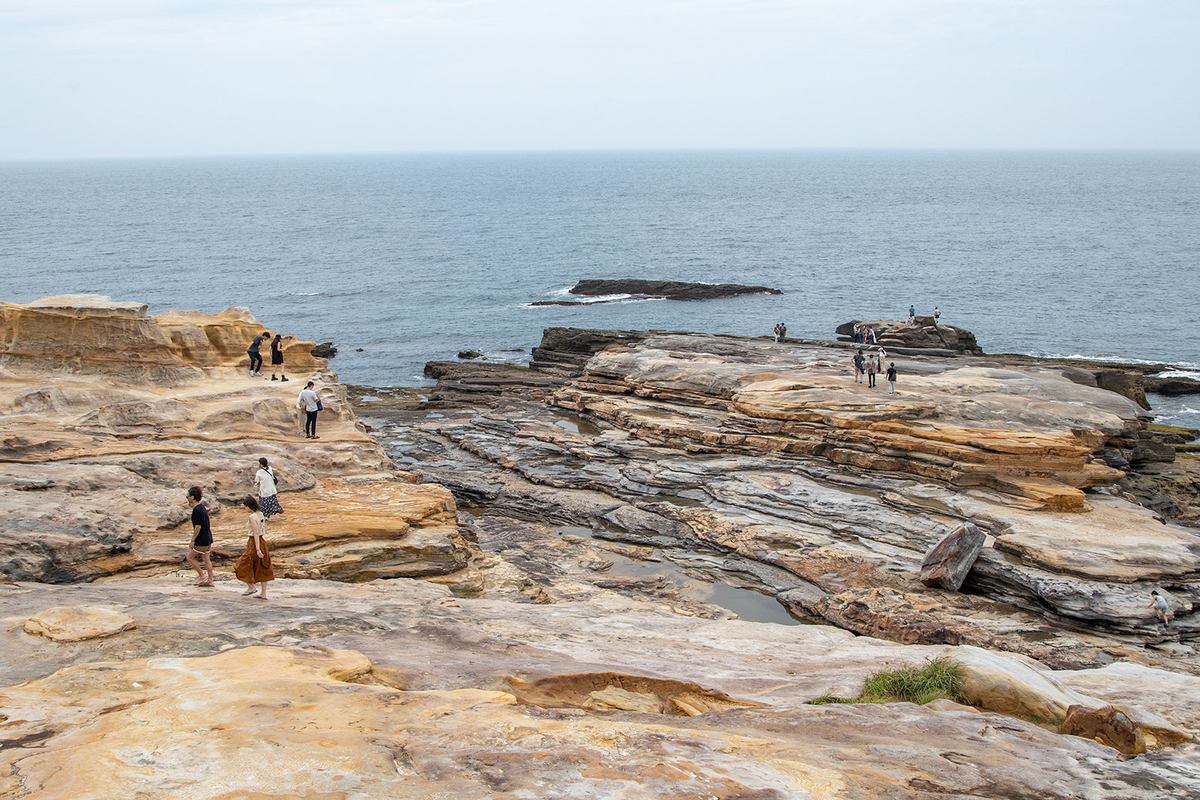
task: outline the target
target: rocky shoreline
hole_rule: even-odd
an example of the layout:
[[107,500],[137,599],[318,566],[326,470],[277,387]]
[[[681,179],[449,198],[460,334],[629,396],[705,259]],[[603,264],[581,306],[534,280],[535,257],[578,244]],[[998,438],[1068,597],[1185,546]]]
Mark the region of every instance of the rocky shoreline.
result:
[[[854,343],[732,338],[680,332],[547,330],[530,367],[436,361],[426,371],[440,382],[428,391],[342,386],[305,341],[287,339],[288,385],[245,376],[245,343],[265,328],[245,309],[146,315],[144,305],[73,295],[0,306],[0,575],[0,795],[23,797],[325,797],[930,798],[938,797],[1151,798],[1200,794],[1200,662],[1194,649],[1200,533],[1186,526],[1196,494],[1180,476],[1189,432],[1152,430],[1131,381],[1109,391],[1102,369],[981,355],[967,331],[904,354],[897,396],[853,382],[848,366]],[[236,506],[259,454],[279,467],[285,515],[267,528],[279,575],[267,604],[244,598],[222,561],[215,589],[191,588],[179,563],[187,533],[184,488],[199,483],[210,498],[219,552],[231,558],[245,545],[244,521]],[[961,702],[812,705],[818,697],[856,697],[869,674],[949,655],[962,671]],[[985,537],[959,591],[921,571],[927,553],[966,522]],[[311,376],[325,404],[319,443],[295,432],[294,395]],[[1164,632],[1145,605],[1152,586],[1166,593],[1177,618]],[[1172,507],[1153,508],[1154,493],[1170,493]]]

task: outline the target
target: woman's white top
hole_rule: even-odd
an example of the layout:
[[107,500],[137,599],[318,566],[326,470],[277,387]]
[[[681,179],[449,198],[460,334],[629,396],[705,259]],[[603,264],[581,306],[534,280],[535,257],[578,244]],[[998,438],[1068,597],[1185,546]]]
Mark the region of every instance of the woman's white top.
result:
[[255,484],[257,488],[257,494],[261,497],[273,496],[277,494],[277,488],[272,473],[265,469],[260,468],[256,473],[255,478]]

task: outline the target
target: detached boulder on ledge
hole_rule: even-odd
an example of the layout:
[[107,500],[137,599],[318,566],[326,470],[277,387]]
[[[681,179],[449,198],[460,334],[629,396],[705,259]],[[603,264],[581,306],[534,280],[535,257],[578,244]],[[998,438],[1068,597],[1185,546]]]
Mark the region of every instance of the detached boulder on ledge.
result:
[[957,528],[945,537],[929,551],[921,565],[920,580],[926,586],[954,591],[958,591],[983,548],[987,535],[972,523],[966,523]]

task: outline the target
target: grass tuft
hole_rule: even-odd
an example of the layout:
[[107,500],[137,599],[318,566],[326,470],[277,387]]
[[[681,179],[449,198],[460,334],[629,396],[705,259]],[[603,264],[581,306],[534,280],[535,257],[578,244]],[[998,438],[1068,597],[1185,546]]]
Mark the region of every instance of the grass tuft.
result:
[[855,699],[840,698],[828,693],[808,702],[818,705],[842,703],[875,703],[910,702],[922,705],[937,699],[947,699],[962,703],[962,665],[944,655],[928,660],[923,666],[913,666],[877,672],[867,677],[861,695]]

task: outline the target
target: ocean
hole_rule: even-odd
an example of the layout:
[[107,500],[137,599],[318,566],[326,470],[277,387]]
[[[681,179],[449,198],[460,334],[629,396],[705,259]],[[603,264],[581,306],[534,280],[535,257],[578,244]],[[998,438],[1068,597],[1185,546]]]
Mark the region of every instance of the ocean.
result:
[[[472,348],[493,359],[523,361],[548,326],[686,330],[764,336],[781,320],[793,337],[832,338],[836,325],[851,319],[904,318],[910,305],[974,332],[985,351],[1169,362],[1200,371],[1200,152],[878,151],[731,151],[462,154],[31,162],[0,162],[0,266],[5,300],[24,302],[45,294],[88,292],[148,303],[151,311],[248,306],[268,328],[339,345],[333,366],[345,382],[379,385],[423,385],[422,364]],[[530,307],[532,301],[561,298],[578,279],[619,277],[767,285],[785,292],[705,302],[633,301],[571,307]],[[1200,425],[1200,399],[1157,400],[1164,421]]]

